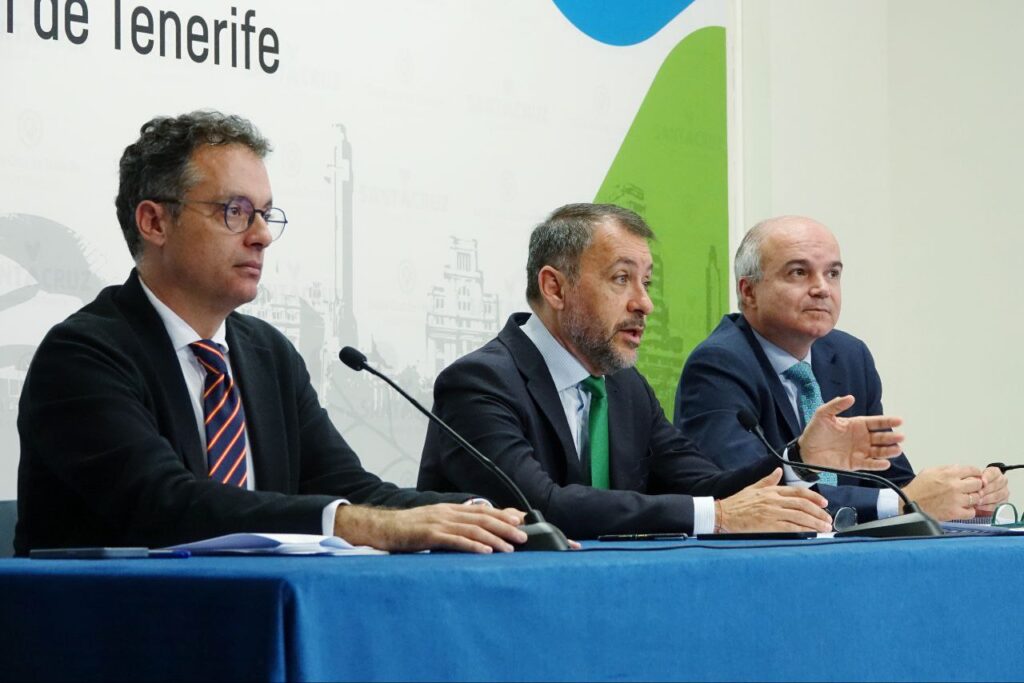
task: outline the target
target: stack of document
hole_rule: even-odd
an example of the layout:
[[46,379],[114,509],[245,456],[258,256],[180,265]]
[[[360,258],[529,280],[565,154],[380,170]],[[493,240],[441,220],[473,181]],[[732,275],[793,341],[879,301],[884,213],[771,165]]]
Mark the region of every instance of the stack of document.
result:
[[353,546],[340,537],[302,534],[236,533],[190,543],[172,546],[165,550],[187,551],[194,555],[375,555],[388,553],[365,546]]

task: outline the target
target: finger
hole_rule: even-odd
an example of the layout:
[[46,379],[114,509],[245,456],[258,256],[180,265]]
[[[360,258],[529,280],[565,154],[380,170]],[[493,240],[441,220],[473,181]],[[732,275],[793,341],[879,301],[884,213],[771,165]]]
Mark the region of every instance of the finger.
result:
[[788,524],[798,528],[794,530],[806,531],[826,532],[831,530],[831,518],[825,513],[824,518],[817,516],[823,511],[808,504],[807,509],[785,508],[777,509],[773,526],[781,524]]
[[494,552],[494,548],[490,546],[456,534],[444,533],[439,533],[432,541],[429,547],[432,549],[441,549],[481,554],[490,554]]
[[798,524],[787,522],[779,522],[778,528],[773,530],[788,532],[804,532],[811,531],[817,533],[825,533],[828,531],[832,531],[831,526],[828,530],[823,530],[816,528],[810,528],[801,526]]
[[[501,552],[510,552],[514,551],[514,546],[504,538],[479,525],[471,524],[450,524],[444,529],[444,533],[451,536],[464,538],[471,542],[481,544]],[[522,542],[526,540],[526,536],[520,530],[516,529],[522,536]]]
[[855,402],[854,396],[850,395],[837,397],[819,407],[816,412],[826,416],[835,416],[851,407]]
[[[980,478],[976,477],[967,477],[955,481],[954,486],[957,490],[963,493],[969,493],[974,494],[982,490],[982,483]],[[975,500],[981,499],[979,495],[974,495]]]
[[876,449],[871,449],[872,455],[864,458],[863,454],[856,454],[852,461],[852,465],[853,469],[865,471],[883,471],[888,469],[892,465],[888,459],[896,455],[887,450],[882,449],[878,450],[876,456]]
[[871,431],[869,434],[869,443],[874,447],[881,447],[896,446],[904,441],[906,436],[901,433],[884,430],[880,431]]
[[799,511],[804,514],[826,524],[831,528],[831,517],[826,510],[806,499],[795,497],[790,497],[784,500],[783,505],[786,509]]
[[902,418],[895,416],[880,415],[878,416],[866,416],[863,418],[867,428],[872,431],[886,431],[900,426],[904,423]]
[[525,522],[526,513],[515,508],[505,508],[502,512],[508,515],[514,519],[513,524],[518,525],[524,524]]
[[986,484],[998,481],[1000,478],[1005,480],[1005,476],[997,467],[988,467],[983,470],[982,476]]
[[780,496],[801,497],[822,508],[826,507],[828,503],[827,499],[820,494],[808,488],[792,486],[782,486],[777,488]]
[[977,478],[980,483],[982,476],[982,472],[978,468],[971,466],[953,466],[950,471],[953,475],[962,479],[971,478]]
[[1005,484],[1001,485],[997,484],[982,489],[981,505],[994,507],[994,506],[1007,500],[1009,496],[1009,489]]
[[782,468],[775,468],[771,473],[747,488],[764,488],[777,485],[781,481],[782,473]]
[[515,543],[524,543],[527,539],[526,533],[513,522],[509,522],[502,518],[489,515],[471,514],[459,514],[454,517],[453,522],[468,526],[474,526],[483,529],[491,535],[500,537],[507,541]]
[[514,526],[522,524],[526,514],[512,508],[499,509],[483,506],[474,506],[461,510],[470,512],[477,515],[493,518]]

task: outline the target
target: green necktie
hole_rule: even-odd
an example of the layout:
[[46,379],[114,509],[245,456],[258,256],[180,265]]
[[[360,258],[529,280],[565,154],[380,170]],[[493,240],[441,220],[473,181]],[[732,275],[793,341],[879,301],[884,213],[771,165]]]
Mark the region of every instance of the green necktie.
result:
[[608,412],[607,391],[604,377],[598,377],[590,376],[581,382],[582,388],[590,394],[591,398],[588,423],[589,451],[591,474],[591,483],[594,488],[603,489],[610,489],[609,459]]
[[[804,361],[800,361],[793,365],[781,374],[799,387],[798,403],[802,414],[803,424],[805,428],[810,422],[815,412],[823,403],[819,385],[815,378],[810,364]],[[837,476],[833,473],[822,472],[818,474],[818,483],[833,486],[837,486]]]

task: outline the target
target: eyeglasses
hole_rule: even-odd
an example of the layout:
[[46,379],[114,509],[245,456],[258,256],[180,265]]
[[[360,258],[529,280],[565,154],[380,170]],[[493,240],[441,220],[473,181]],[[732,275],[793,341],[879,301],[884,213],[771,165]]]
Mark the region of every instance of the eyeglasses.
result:
[[271,234],[272,239],[276,240],[282,235],[288,222],[284,211],[277,207],[261,210],[255,208],[251,201],[245,197],[235,197],[225,202],[198,200],[190,200],[170,198],[150,198],[154,202],[184,204],[203,204],[219,206],[223,208],[224,225],[233,233],[243,233],[251,227],[257,214],[263,218]]
[[1010,503],[1004,503],[997,506],[993,513],[991,522],[993,526],[1019,528],[1024,526],[1024,517],[1019,517],[1016,507]]

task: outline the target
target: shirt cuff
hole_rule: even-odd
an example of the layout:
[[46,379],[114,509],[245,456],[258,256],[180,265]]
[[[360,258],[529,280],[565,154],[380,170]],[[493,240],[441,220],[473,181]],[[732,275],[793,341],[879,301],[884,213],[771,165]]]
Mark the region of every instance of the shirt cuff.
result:
[[715,520],[716,514],[714,501],[714,497],[693,497],[694,514],[693,531],[693,535],[714,533],[715,529]]
[[337,509],[339,505],[347,505],[351,503],[344,499],[339,499],[330,503],[323,509],[322,518],[322,536],[334,536],[335,520]]
[[878,519],[883,519],[895,516],[899,514],[899,508],[900,498],[896,492],[887,488],[879,490],[878,499],[876,505]]
[[[800,488],[809,488],[817,483],[817,478],[812,471],[807,471],[812,478],[810,481],[804,479],[789,465],[783,465],[783,482],[788,485]],[[788,447],[782,453],[782,458],[788,462]]]

